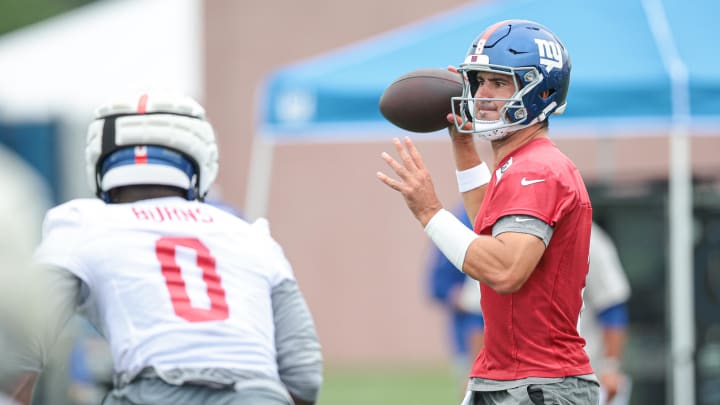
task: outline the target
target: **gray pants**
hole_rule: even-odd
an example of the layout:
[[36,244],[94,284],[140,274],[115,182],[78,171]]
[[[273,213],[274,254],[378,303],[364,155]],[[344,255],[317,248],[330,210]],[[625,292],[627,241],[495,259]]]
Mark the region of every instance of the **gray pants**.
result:
[[213,388],[208,386],[187,384],[179,386],[169,384],[158,378],[145,378],[136,380],[123,388],[111,390],[103,401],[101,405],[194,405],[198,404],[229,405],[293,405],[287,394],[281,393],[274,389],[268,389],[261,384],[253,385],[247,384],[237,389],[228,388],[224,389]]
[[573,377],[569,377],[558,383],[525,385],[501,391],[473,391],[463,404],[474,405],[588,405],[599,405],[599,385],[595,382]]

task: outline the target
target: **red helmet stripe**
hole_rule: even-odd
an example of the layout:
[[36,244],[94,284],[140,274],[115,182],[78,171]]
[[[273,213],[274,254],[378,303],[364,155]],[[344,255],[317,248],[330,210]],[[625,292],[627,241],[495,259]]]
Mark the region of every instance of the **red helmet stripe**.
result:
[[138,114],[144,114],[146,113],[147,101],[148,96],[147,94],[143,94],[140,98],[138,102],[137,111]]
[[136,146],[134,150],[135,154],[135,164],[147,164],[147,150],[145,146]]

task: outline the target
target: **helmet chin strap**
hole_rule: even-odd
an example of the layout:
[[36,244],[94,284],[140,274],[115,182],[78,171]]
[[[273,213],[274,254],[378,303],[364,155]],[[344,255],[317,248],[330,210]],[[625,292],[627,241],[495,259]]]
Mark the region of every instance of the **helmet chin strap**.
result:
[[[510,135],[515,132],[533,125],[541,121],[540,117],[537,117],[527,124],[521,125],[511,125],[498,128],[496,127],[489,129],[478,128],[479,125],[484,125],[477,122],[473,122],[473,133],[487,140],[492,141],[502,139]],[[542,117],[544,120],[544,113]]]
[[187,193],[187,199],[191,201],[196,199],[203,202],[205,196],[200,194],[199,187],[199,177],[196,173],[191,180],[191,187],[188,188]]
[[502,139],[514,132],[520,128],[506,127],[487,129],[479,128],[479,126],[484,124],[479,124],[475,121],[473,124],[473,133],[484,139],[491,141]]

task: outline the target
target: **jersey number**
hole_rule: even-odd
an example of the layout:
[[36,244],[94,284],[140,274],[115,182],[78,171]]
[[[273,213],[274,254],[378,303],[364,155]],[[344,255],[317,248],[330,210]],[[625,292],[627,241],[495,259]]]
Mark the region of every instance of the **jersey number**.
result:
[[[191,238],[162,237],[156,243],[156,255],[160,262],[162,273],[165,279],[174,310],[177,315],[191,322],[198,322],[223,320],[228,318],[228,307],[224,290],[221,283],[221,279],[216,270],[216,262],[209,250],[199,239]],[[180,267],[176,260],[176,251],[178,246],[194,250],[196,254],[196,264],[202,271],[202,277],[207,287],[207,291],[210,301],[210,309],[193,307],[187,292],[186,284],[182,276]]]

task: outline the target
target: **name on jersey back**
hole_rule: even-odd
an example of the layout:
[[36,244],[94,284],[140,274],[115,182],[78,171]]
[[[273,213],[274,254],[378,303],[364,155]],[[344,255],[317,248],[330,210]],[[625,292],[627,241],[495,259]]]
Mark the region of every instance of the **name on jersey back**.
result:
[[200,207],[154,206],[141,207],[135,206],[130,208],[136,219],[140,221],[158,222],[183,222],[206,223],[211,223],[215,220],[210,213],[206,212]]

